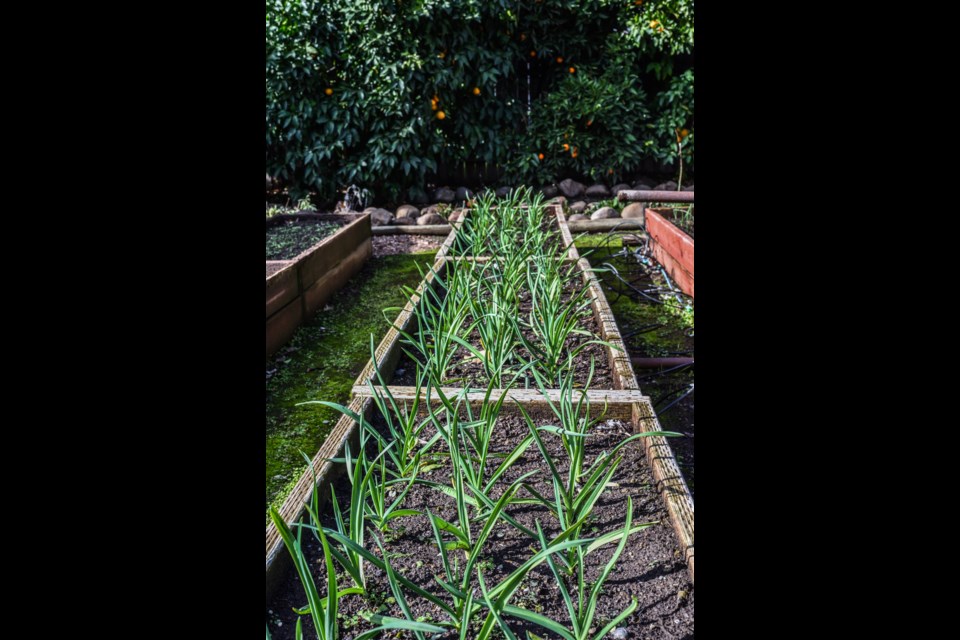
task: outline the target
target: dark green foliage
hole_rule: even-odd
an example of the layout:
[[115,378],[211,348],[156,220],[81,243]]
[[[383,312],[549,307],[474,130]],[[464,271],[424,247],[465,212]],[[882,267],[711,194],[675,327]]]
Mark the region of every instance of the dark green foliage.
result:
[[[676,162],[678,129],[693,130],[692,69],[682,72],[693,50],[693,0],[649,0],[638,5],[632,0],[345,0],[341,2],[268,0],[266,54],[266,170],[291,186],[295,198],[308,189],[331,201],[349,183],[372,188],[379,199],[413,197],[439,165],[452,166],[471,160],[503,166],[511,181],[543,182],[575,174],[611,183],[649,157],[667,164]],[[692,134],[684,137],[685,168],[693,168]]]

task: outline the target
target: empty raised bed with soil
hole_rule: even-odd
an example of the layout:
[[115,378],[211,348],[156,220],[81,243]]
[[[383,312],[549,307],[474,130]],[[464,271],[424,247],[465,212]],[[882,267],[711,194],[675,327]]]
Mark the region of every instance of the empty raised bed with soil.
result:
[[[277,261],[267,261],[266,293],[266,356],[272,354],[289,339],[295,329],[344,285],[362,266],[372,253],[370,215],[356,214],[342,215],[301,213],[277,215],[266,220],[269,256],[285,258]],[[318,237],[322,239],[304,249],[302,245]],[[292,251],[301,251],[291,258]]]

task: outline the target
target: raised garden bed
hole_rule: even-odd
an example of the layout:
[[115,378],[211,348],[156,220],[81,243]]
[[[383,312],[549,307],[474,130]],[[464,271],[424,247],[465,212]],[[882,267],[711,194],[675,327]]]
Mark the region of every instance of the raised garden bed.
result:
[[[461,232],[465,223],[457,222],[439,254],[434,266],[400,313],[394,326],[376,349],[370,364],[359,376],[354,391],[356,395],[348,407],[348,414],[340,421],[314,460],[317,477],[306,474],[277,515],[278,520],[291,524],[304,513],[304,505],[314,494],[318,497],[317,506],[321,508],[330,491],[329,486],[342,466],[330,460],[342,456],[348,442],[357,452],[358,424],[351,416],[363,415],[370,420],[373,396],[391,395],[399,402],[421,398],[420,409],[435,411],[441,390],[391,385],[401,350],[400,337],[405,335],[412,339],[418,335],[417,314],[426,313],[424,304],[435,306],[441,303],[446,285],[436,290],[440,283],[456,277],[458,270],[469,265],[475,268],[488,262],[500,260],[493,246],[486,252],[475,243],[473,251],[464,251]],[[573,268],[574,281],[581,283],[586,300],[608,353],[609,385],[600,388],[592,387],[585,395],[591,399],[589,415],[594,416],[603,408],[605,420],[621,420],[623,428],[635,432],[660,432],[658,421],[646,397],[639,391],[628,357],[618,345],[620,337],[605,297],[588,262],[579,258],[558,205],[549,210],[548,225],[555,225],[565,248],[553,264]],[[675,560],[685,561],[692,580],[694,563],[693,550],[693,504],[665,438],[656,434],[636,440],[636,452],[643,451],[644,457],[636,453],[624,465],[634,471],[641,466],[639,459],[645,457],[652,493],[663,498],[662,507],[676,534],[673,547],[677,549]],[[573,378],[568,365],[567,373],[557,378],[563,384],[551,384],[555,380],[548,375],[538,379],[538,389],[496,388],[481,389],[449,388],[442,392],[482,411],[498,398],[504,398],[504,416],[515,410],[524,408],[541,419],[550,402],[562,404],[561,400],[578,402],[584,392],[572,388]],[[274,528],[267,528],[267,571],[268,595],[280,577],[282,552],[279,531]],[[511,445],[510,433],[522,438],[518,423],[507,423],[495,431],[498,435],[495,447],[498,452]],[[510,561],[522,562],[524,553],[503,533],[504,544],[519,556]],[[604,553],[613,554],[613,544],[597,551],[596,561],[602,565]],[[619,504],[619,516],[624,517],[622,495],[619,502],[614,498],[611,514],[616,512]],[[534,449],[529,449],[522,456],[531,456],[530,463],[542,469],[542,462],[535,462]],[[451,247],[459,238],[458,252],[468,256],[448,256]],[[603,610],[612,614],[619,604],[608,603]],[[590,570],[596,571],[599,564],[589,565],[585,579],[591,579]],[[549,262],[540,261],[536,269],[550,269]],[[674,598],[687,597],[684,589],[684,595],[674,591]],[[488,575],[495,576],[498,569],[494,566]],[[514,241],[508,237],[501,241],[512,245]],[[417,492],[408,494],[412,500],[421,494]],[[314,493],[315,480],[320,484]],[[429,432],[424,432],[423,437],[430,438]],[[546,570],[546,565],[541,565],[538,570]],[[415,565],[412,569],[420,569],[423,565]],[[424,543],[422,534],[417,543]],[[441,370],[437,379],[444,378]],[[616,534],[607,529],[603,533]],[[431,574],[431,570],[417,573]],[[672,557],[672,548],[666,559]],[[494,270],[505,268],[495,265]],[[625,479],[626,483],[638,481]],[[626,592],[635,591],[631,586]],[[544,637],[551,637],[539,630]]]
[[266,220],[267,231],[287,225],[319,223],[324,234],[335,225],[340,229],[288,260],[267,261],[266,294],[266,356],[270,355],[286,342],[298,326],[335,293],[357,272],[372,253],[370,218],[368,214],[335,215],[331,214],[279,214]]
[[671,222],[674,212],[672,208],[654,209],[647,208],[645,212],[647,232],[650,238],[650,244],[654,257],[665,269],[675,284],[687,295],[694,296],[694,239]]

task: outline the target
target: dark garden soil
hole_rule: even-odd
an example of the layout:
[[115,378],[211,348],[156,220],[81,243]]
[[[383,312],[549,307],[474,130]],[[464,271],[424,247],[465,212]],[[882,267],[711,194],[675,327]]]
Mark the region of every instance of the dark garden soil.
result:
[[373,257],[377,258],[389,255],[406,254],[433,251],[438,251],[445,240],[445,236],[441,236],[405,234],[393,234],[389,235],[377,235],[372,237],[373,251]]
[[266,265],[266,278],[268,278],[275,273],[288,266],[288,263],[269,263],[269,261]]
[[[640,607],[620,624],[631,638],[658,640],[692,639],[694,635],[694,590],[662,500],[652,484],[641,441],[635,441],[622,448],[623,459],[580,537],[594,537],[623,528],[627,495],[633,498],[634,523],[660,522],[631,536],[599,599],[594,627],[598,630],[636,599]],[[458,520],[453,500],[436,489],[417,484],[406,497],[402,506],[425,513],[393,520],[394,529],[384,541],[396,570],[431,593],[443,596],[433,577],[444,573],[426,510],[454,523]],[[480,566],[488,586],[496,585],[540,548],[521,532],[500,519],[482,552]],[[370,600],[357,595],[344,596],[339,603],[343,638],[349,639],[372,627],[360,614],[374,612],[403,617],[393,600],[384,573],[368,564],[366,570]],[[555,579],[545,563],[530,572],[509,603],[544,614],[564,624],[570,620]],[[275,639],[293,638],[296,617],[291,608],[305,606],[306,598],[298,578],[292,570],[268,605],[267,624]],[[541,453],[535,445],[528,448],[518,462],[494,488],[491,497],[497,497],[512,480],[529,471],[540,472],[529,480],[534,489],[547,497],[554,495]],[[511,450],[529,433],[526,423],[513,409],[504,408],[496,427],[492,449],[503,454]],[[611,449],[629,435],[629,425],[613,420],[597,423],[588,441],[586,463],[591,463],[600,452]],[[549,540],[560,532],[556,517],[540,505],[513,505],[507,511],[523,525],[532,528],[539,521]],[[320,545],[310,532],[304,532],[305,546],[321,596],[326,592]],[[611,543],[585,557],[585,580],[595,580],[617,547]],[[427,601],[408,593],[413,616],[436,621],[444,619],[441,610]],[[528,630],[547,640],[559,637],[530,623],[507,617],[507,622],[519,638]],[[557,437],[546,437],[547,446],[565,474],[567,459]],[[333,485],[342,507],[349,502],[349,484],[345,475]],[[426,472],[425,479],[444,484],[449,483],[449,465]],[[533,412],[535,425],[557,424],[552,412]],[[329,505],[321,519],[326,527],[335,527]],[[338,583],[340,590],[351,585],[346,574],[340,570]],[[312,622],[304,616],[304,637],[313,636]],[[488,462],[491,472],[500,461],[495,459]],[[446,450],[441,440],[433,451]],[[367,548],[377,548],[368,535]],[[456,635],[449,633],[436,638],[452,639]],[[521,488],[518,497],[528,497],[526,490]],[[430,438],[432,427],[427,427],[425,437]]]
[[[594,343],[584,347],[574,359],[574,385],[581,387],[590,382],[590,387],[598,389],[613,389],[613,370],[608,357],[606,345]],[[482,363],[465,348],[460,345],[454,353],[444,385],[486,389],[489,380]],[[587,331],[590,335],[574,334],[567,339],[565,353],[570,353],[585,343],[600,339],[600,327],[594,316],[591,308],[587,307],[577,328]],[[392,384],[398,386],[415,386],[417,365],[405,352],[401,356]],[[529,291],[524,287],[520,293],[521,300],[517,317],[522,320],[528,320],[532,307]],[[512,369],[517,370],[533,356],[525,346],[517,346]],[[578,290],[585,286],[578,275],[573,281],[568,282],[561,299],[566,304],[574,290]],[[516,388],[537,388],[536,379],[530,374],[519,378],[515,384]],[[476,348],[483,349],[479,333],[475,328],[465,340]],[[525,339],[536,345],[537,337],[529,327],[522,326],[521,330]],[[475,321],[469,314],[463,326],[468,328]],[[593,368],[593,378],[590,377],[591,361]],[[401,346],[413,350],[403,343],[401,338]]]
[[331,235],[341,228],[344,223],[307,220],[287,220],[266,229],[266,260],[288,260],[293,259],[325,238]]

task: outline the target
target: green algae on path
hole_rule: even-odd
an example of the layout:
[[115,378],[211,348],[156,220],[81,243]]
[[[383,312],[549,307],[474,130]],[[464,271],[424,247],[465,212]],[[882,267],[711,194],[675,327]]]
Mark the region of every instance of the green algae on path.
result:
[[406,299],[400,288],[403,284],[415,288],[422,278],[418,265],[425,271],[433,264],[435,251],[409,255],[394,255],[370,259],[327,306],[302,325],[287,344],[266,361],[266,483],[265,510],[271,504],[280,506],[307,466],[300,450],[313,457],[341,415],[335,410],[316,404],[295,406],[304,401],[323,400],[347,404],[354,381],[370,357],[370,334],[378,344],[392,322],[384,317],[383,308],[405,305]]

